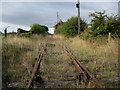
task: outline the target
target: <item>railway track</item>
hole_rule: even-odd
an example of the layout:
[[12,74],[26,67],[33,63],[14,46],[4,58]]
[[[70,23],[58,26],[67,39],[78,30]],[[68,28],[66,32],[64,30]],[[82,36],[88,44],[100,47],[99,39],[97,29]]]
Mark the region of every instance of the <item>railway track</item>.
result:
[[41,48],[43,49],[39,49],[38,54],[38,58],[37,56],[36,60],[34,64],[34,67],[32,73],[30,77],[30,79],[27,86],[28,89],[33,87],[33,84],[35,83],[33,83],[36,76],[37,76],[40,66],[41,61],[42,61],[45,49],[46,48]]
[[74,54],[70,52],[66,46],[64,46],[64,48],[66,52],[70,58],[73,62],[79,74],[78,80],[79,78],[80,82],[82,79],[86,82],[90,82],[88,81],[93,80],[95,84],[96,88],[104,88],[104,86],[100,83],[101,82],[97,80],[85,67],[81,64],[80,59],[79,61],[77,57],[73,55]]
[[[93,80],[95,84],[96,87],[99,88],[103,88],[104,86],[95,78],[94,77],[81,63],[80,60],[76,59],[78,58],[74,56],[73,53],[71,53],[69,49],[65,46],[63,47],[65,48],[63,48],[65,52],[66,52],[68,56],[72,61],[76,69],[78,74],[76,74],[77,76],[76,80],[77,78],[79,82],[79,85],[81,81],[84,81],[85,83],[89,83],[89,81]],[[27,86],[28,90],[29,88],[33,88],[34,86],[34,82],[37,75],[40,69],[40,64],[43,59],[44,55],[45,54],[47,50],[46,51],[47,46],[48,45],[45,45],[46,47],[43,47],[43,48],[39,50],[38,54],[38,58],[37,56],[33,69],[30,79]],[[53,83],[52,81],[53,85],[55,82]],[[58,76],[60,76],[59,74]],[[41,80],[43,79],[39,79]],[[39,81],[41,82],[43,81]],[[54,75],[53,76],[54,78]]]

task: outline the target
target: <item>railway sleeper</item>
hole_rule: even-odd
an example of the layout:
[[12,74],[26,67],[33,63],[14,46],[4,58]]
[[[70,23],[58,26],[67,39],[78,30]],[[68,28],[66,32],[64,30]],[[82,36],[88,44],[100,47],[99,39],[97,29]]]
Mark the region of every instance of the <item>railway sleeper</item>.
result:
[[[72,53],[67,50],[68,49],[65,45],[65,50],[72,61],[74,61],[76,68],[78,71],[78,72],[82,71],[80,72],[84,72],[84,77],[88,78],[86,80],[86,82],[90,82],[88,81],[93,80],[96,86],[103,88],[105,86],[101,85],[101,83],[100,82],[96,80],[92,74],[81,64],[77,58],[77,57],[74,56],[73,53]],[[81,77],[81,76],[80,75],[80,77]]]

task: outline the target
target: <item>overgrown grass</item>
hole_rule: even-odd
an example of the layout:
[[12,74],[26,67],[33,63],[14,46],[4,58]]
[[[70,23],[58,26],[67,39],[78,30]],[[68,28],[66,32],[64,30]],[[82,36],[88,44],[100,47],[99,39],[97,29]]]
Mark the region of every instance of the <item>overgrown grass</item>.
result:
[[33,39],[20,37],[14,36],[16,37],[12,37],[4,38],[2,41],[2,61],[3,69],[2,67],[3,74],[2,72],[3,80],[3,86],[5,86],[9,84],[7,83],[18,82],[26,83],[26,78],[27,80],[29,76],[29,72],[32,70],[32,66],[35,61],[35,57],[37,56],[37,53],[40,47],[42,42],[43,42],[42,39]]
[[[60,46],[66,44],[64,45],[68,46],[75,56],[77,56],[81,62],[96,78],[101,80],[106,78],[117,77],[118,77],[117,70],[118,72],[118,41],[117,39],[113,39],[109,42],[108,42],[105,40],[104,39],[99,42],[92,42],[88,40],[79,39],[81,38],[79,37],[69,38],[69,39],[64,37],[64,36],[59,35],[49,36],[45,36],[45,37],[37,35],[35,35],[29,38],[28,38],[13,36],[15,37],[10,37],[3,39],[2,44],[2,58],[3,74],[2,72],[3,80],[3,86],[6,87],[9,83],[16,82],[20,82],[24,83],[24,85],[19,87],[25,87],[27,83],[27,79],[29,79],[30,73],[33,67],[31,66],[33,65],[35,61],[35,57],[37,56],[39,48],[43,47],[41,46],[43,45],[50,44],[46,55],[43,62],[42,61],[41,68],[42,72],[47,73],[49,74],[50,72],[58,74],[61,73],[65,73],[68,71],[74,72],[74,69],[69,65],[70,63],[69,58],[65,55],[62,47]],[[83,86],[77,86],[80,87],[94,87],[94,86],[91,82],[88,86],[84,86],[82,83]],[[106,87],[114,87],[113,85],[109,84],[104,83]],[[43,77],[48,80],[50,78],[48,77]]]
[[[93,73],[94,76],[98,79],[108,78],[115,77],[119,77],[118,74],[118,40],[116,39],[113,40],[113,38],[110,42],[106,42],[108,41],[104,40],[104,38],[102,42],[92,42],[80,39],[79,37],[74,37],[76,38],[72,38],[68,40],[67,40],[65,44],[74,52],[74,56],[75,54],[79,59],[83,65],[85,65],[88,70]],[[108,85],[107,87],[109,87]]]

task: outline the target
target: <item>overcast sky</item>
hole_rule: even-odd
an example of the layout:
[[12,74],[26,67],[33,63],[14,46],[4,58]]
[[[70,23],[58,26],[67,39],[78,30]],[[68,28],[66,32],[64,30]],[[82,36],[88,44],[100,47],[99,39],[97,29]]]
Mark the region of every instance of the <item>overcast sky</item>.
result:
[[[2,21],[0,23],[2,22],[1,28],[0,26],[0,31],[4,32],[3,31],[5,27],[10,26],[8,29],[8,31],[12,32],[17,30],[17,28],[22,28],[26,30],[29,30],[31,25],[35,23],[41,24],[42,25],[46,25],[50,28],[51,28],[55,25],[57,20],[56,21],[56,16],[57,12],[59,12],[59,16],[61,20],[65,21],[71,17],[73,16],[77,16],[77,10],[76,5],[75,7],[76,2],[2,2],[1,6],[2,4],[2,12],[0,12],[0,13],[2,17]],[[81,17],[87,22],[90,22],[91,17],[88,17],[89,13],[89,12],[100,11],[106,10],[106,12],[108,15],[112,13],[116,14],[114,15],[118,14],[118,3],[116,2],[81,2],[81,5],[80,9],[81,13]]]

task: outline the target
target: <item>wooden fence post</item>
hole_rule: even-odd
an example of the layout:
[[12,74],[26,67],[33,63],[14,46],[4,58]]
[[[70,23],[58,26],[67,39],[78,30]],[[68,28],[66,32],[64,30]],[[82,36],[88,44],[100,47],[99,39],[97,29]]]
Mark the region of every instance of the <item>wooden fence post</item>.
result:
[[112,41],[111,40],[111,33],[109,31],[108,38],[108,42]]
[[4,30],[5,37],[7,37],[7,29]]

